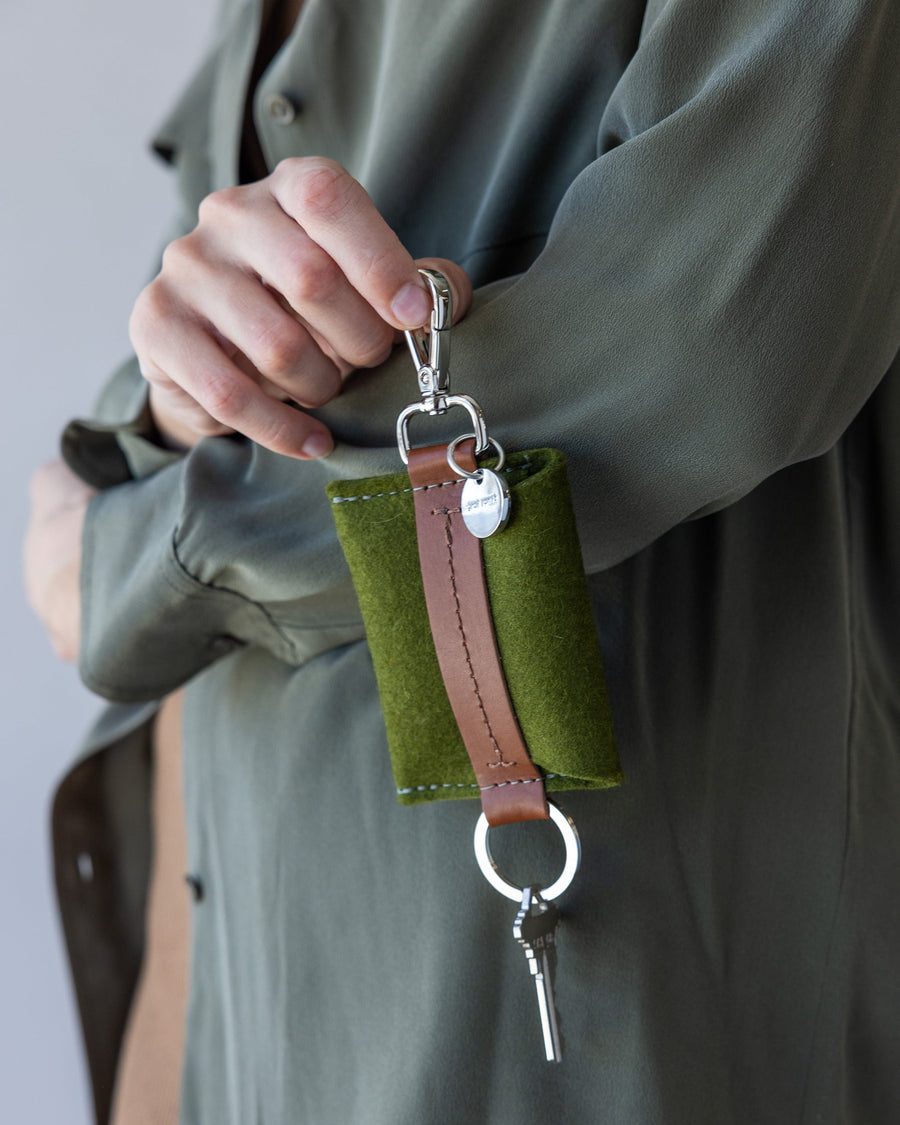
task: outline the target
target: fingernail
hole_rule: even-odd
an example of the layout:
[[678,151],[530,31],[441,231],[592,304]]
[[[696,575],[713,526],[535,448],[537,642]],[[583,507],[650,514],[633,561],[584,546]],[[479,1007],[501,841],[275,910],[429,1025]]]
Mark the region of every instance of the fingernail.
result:
[[427,321],[432,309],[432,302],[425,290],[419,286],[411,283],[403,286],[395,297],[391,305],[391,310],[396,319],[402,324],[414,328],[419,327]]
[[305,456],[311,459],[317,459],[323,457],[332,452],[334,446],[331,437],[326,433],[318,431],[310,435],[302,447],[302,451]]

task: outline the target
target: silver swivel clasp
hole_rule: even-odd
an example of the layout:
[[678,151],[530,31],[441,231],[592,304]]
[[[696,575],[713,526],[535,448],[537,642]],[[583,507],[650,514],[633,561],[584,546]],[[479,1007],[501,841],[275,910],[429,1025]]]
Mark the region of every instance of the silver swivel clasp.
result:
[[418,271],[425,279],[432,296],[433,305],[428,332],[421,330],[404,332],[416,368],[420,392],[427,412],[434,415],[443,413],[447,408],[446,400],[450,387],[450,329],[452,321],[452,297],[449,285],[445,277],[437,271],[423,268]]
[[431,292],[433,307],[428,331],[406,332],[405,336],[416,368],[421,400],[404,408],[398,416],[396,430],[398,447],[403,463],[407,465],[410,446],[408,432],[409,419],[416,414],[425,413],[434,416],[443,415],[451,407],[462,406],[469,415],[476,444],[476,455],[487,451],[489,444],[485,420],[478,404],[468,395],[450,395],[450,329],[452,321],[452,297],[449,284],[444,276],[435,270],[419,268]]
[[[452,294],[446,278],[436,271],[421,267],[420,272],[431,291],[433,307],[428,331],[407,331],[405,335],[416,369],[421,400],[404,408],[398,416],[396,433],[399,451],[404,464],[408,464],[410,446],[408,428],[410,418],[417,414],[442,415],[453,406],[463,407],[471,418],[472,430],[454,439],[447,447],[448,467],[459,477],[465,478],[460,509],[465,526],[471,534],[479,538],[486,538],[505,527],[510,514],[510,495],[508,485],[501,474],[505,461],[504,451],[496,440],[489,437],[481,407],[468,395],[450,395],[450,329],[452,321]],[[453,456],[459,442],[474,437],[476,456],[484,455],[492,446],[497,453],[497,464],[493,469],[480,466],[473,471],[461,468]]]

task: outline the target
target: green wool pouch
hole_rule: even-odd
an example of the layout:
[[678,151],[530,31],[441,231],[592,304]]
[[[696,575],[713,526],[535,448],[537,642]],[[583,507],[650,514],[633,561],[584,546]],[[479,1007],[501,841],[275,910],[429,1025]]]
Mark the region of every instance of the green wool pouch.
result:
[[[543,770],[547,790],[608,788],[622,780],[600,654],[597,644],[563,454],[550,448],[509,455],[503,473],[510,488],[512,517],[506,528],[482,541],[484,571],[497,643],[510,696],[531,758]],[[479,788],[445,690],[431,634],[419,562],[413,492],[406,472],[360,480],[334,482],[327,487],[337,528],[361,606],[381,698],[398,797],[403,804],[479,795]]]

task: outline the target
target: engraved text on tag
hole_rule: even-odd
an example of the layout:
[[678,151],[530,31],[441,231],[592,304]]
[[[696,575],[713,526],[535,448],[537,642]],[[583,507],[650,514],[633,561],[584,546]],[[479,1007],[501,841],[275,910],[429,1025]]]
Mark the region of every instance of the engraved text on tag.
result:
[[471,477],[466,480],[461,496],[461,507],[463,519],[469,532],[479,538],[487,538],[505,525],[509,517],[510,503],[509,490],[503,478],[491,469],[481,469],[479,478]]

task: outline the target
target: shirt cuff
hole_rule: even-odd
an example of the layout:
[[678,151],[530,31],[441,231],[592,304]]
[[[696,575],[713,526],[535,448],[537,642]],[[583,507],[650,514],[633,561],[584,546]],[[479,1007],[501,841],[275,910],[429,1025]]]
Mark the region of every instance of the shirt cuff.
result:
[[76,475],[93,487],[103,489],[134,479],[146,477],[179,460],[184,453],[164,447],[149,407],[149,386],[141,377],[135,377],[136,360],[132,360],[120,370],[106,396],[102,413],[96,420],[77,419],[69,423],[62,434],[61,451],[63,459]]
[[246,640],[263,637],[286,655],[289,646],[274,630],[263,608],[237,592],[199,582],[184,568],[174,543],[180,494],[163,473],[145,482],[134,482],[101,491],[90,501],[84,528],[81,576],[82,618],[79,671],[87,688],[111,701],[136,702],[160,699],[223,655],[241,647]]

